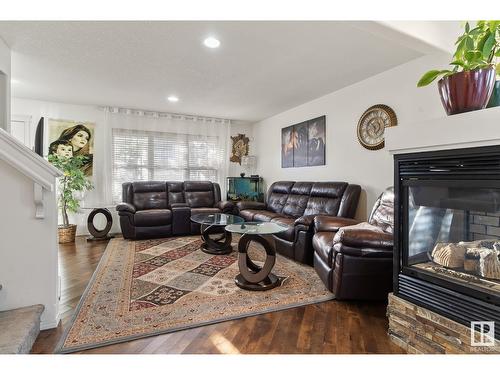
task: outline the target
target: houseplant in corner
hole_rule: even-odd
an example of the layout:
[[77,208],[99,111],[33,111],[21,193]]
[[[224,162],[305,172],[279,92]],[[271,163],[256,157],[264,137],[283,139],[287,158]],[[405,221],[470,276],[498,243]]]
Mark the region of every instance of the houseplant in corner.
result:
[[453,56],[453,60],[450,64],[454,68],[442,70],[432,70],[425,73],[417,83],[418,87],[426,86],[442,75],[438,85],[442,103],[448,115],[481,109],[485,108],[491,96],[495,83],[496,71],[500,71],[500,64],[495,64],[495,59],[500,56],[500,21],[478,21],[475,27],[471,28],[468,21],[465,25],[465,31],[456,41],[456,51]]
[[81,168],[87,161],[87,156],[81,156],[65,157],[54,154],[48,156],[48,160],[57,168],[63,172],[63,176],[58,179],[58,192],[59,194],[58,201],[62,216],[63,224],[58,226],[59,243],[65,243],[74,242],[77,226],[73,224],[69,224],[68,213],[76,213],[80,206],[80,202],[75,196],[75,192],[82,192],[93,188],[91,181],[85,175]]

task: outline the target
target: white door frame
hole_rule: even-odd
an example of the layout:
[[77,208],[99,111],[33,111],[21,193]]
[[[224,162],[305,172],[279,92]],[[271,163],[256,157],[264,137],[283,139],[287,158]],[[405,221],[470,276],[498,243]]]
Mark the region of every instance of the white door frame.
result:
[[12,125],[11,125],[13,122],[22,123],[24,124],[25,138],[25,145],[31,149],[33,146],[32,142],[31,129],[31,124],[32,116],[28,115],[12,115],[11,118],[11,123],[10,125],[12,130]]

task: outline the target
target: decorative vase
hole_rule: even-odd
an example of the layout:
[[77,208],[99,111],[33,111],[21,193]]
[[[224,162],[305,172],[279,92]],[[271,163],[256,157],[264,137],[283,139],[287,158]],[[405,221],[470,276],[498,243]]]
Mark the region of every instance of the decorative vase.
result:
[[241,175],[240,176],[243,178],[245,175],[245,173],[243,172],[239,174]]
[[492,67],[460,72],[444,77],[438,81],[438,87],[442,103],[448,115],[451,115],[485,108],[490,98],[495,82],[495,69]]
[[487,105],[487,108],[493,107],[500,106],[500,80],[497,80],[494,85],[493,91],[489,101]]
[[69,243],[75,242],[75,237],[76,233],[77,225],[70,224],[70,225],[66,227],[62,225],[58,226],[58,234],[59,242],[60,244]]

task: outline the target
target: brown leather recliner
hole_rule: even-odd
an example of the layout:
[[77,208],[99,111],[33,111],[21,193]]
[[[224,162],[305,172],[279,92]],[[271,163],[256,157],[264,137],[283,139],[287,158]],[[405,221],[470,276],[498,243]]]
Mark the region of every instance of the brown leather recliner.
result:
[[314,233],[314,216],[319,215],[328,215],[352,218],[355,214],[361,189],[359,185],[355,185],[344,182],[307,182],[279,181],[272,184],[268,190],[266,203],[249,201],[237,202],[237,208],[239,215],[247,221],[269,221],[278,223],[288,227],[287,231],[274,235],[277,252],[302,263],[313,265],[312,237]]
[[313,238],[314,256],[314,268],[329,290],[335,294],[336,299],[384,300],[392,289],[393,245],[394,211],[394,195],[393,188],[388,188],[377,200],[367,221],[363,223],[350,219],[322,216],[317,216],[314,223],[315,233]]
[[200,234],[200,225],[190,221],[191,216],[200,213],[233,213],[234,205],[230,202],[222,201],[219,184],[205,181],[166,182],[162,181],[143,181],[141,182],[127,182],[122,185],[123,193],[123,203],[116,206],[120,219],[120,224],[123,236],[128,239],[144,239],[177,235]]

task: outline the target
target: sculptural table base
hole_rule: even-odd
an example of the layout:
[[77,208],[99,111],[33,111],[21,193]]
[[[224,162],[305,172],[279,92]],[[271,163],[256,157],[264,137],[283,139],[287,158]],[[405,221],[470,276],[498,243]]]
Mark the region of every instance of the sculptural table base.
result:
[[[243,289],[258,291],[268,290],[281,285],[281,281],[282,279],[270,272],[275,265],[276,253],[274,247],[269,241],[268,239],[260,235],[246,233],[241,236],[238,245],[238,263],[240,274],[236,276],[235,281],[236,285]],[[252,241],[261,244],[264,248],[266,252],[266,259],[263,266],[261,267],[255,264],[248,256],[248,247]]]
[[[222,227],[223,233],[220,234],[221,226],[213,225],[201,225],[201,233],[203,242],[202,247],[202,251],[209,254],[219,255],[228,254],[232,252],[232,248],[231,244],[232,240],[232,236],[230,232],[226,232]],[[209,235],[219,234],[219,236],[214,238]]]
[[[108,240],[114,238],[114,235],[110,235],[108,234],[111,229],[113,222],[111,212],[106,208],[94,208],[88,217],[87,222],[87,227],[89,232],[92,236],[87,238],[87,241],[99,241]],[[106,225],[104,229],[100,230],[95,227],[93,222],[96,215],[101,214],[106,218]]]

